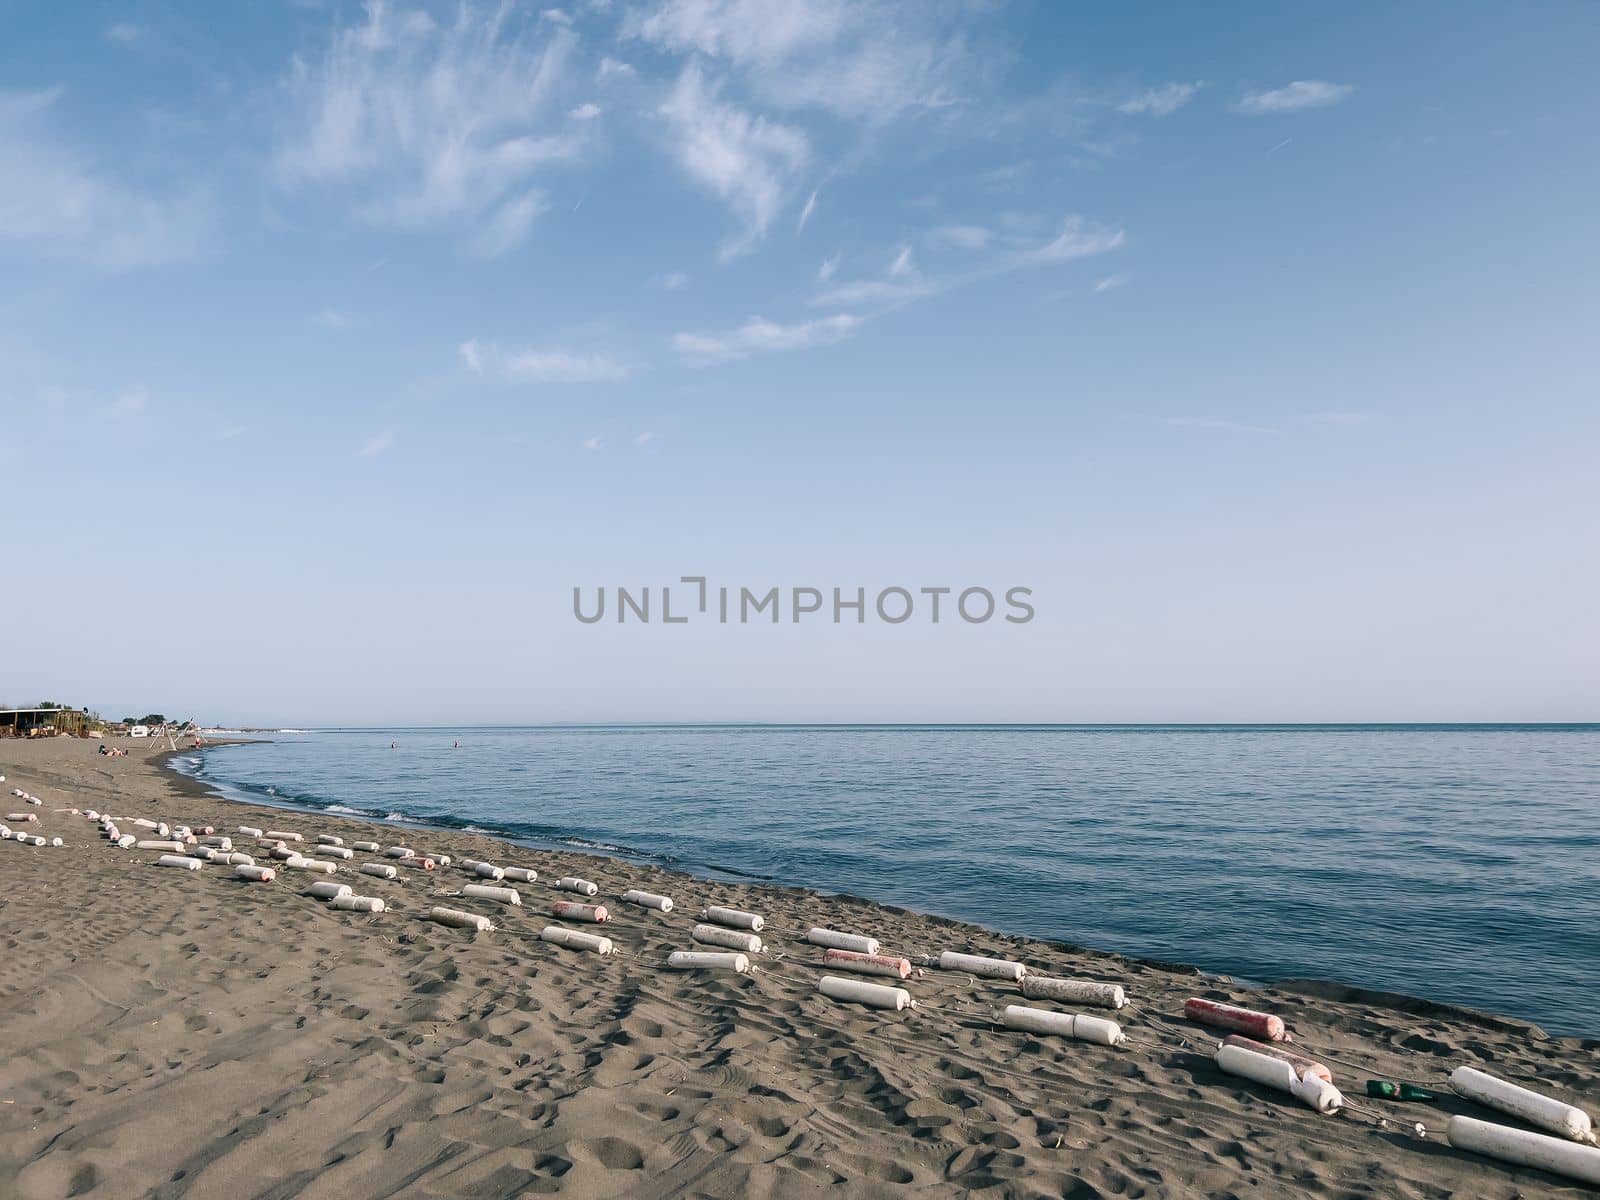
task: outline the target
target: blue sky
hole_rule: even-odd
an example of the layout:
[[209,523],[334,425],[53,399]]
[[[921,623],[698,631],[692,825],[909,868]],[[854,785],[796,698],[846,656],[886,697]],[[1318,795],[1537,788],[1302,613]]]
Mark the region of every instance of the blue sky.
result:
[[[0,1],[0,473],[15,504],[2,541],[7,598],[0,698],[192,712],[217,721],[360,723],[502,720],[1538,720],[1600,717],[1596,339],[1600,9],[1590,3],[1234,6],[999,3],[674,0],[565,4],[43,4]],[[572,587],[668,585],[690,573],[736,587],[1032,587],[1031,624],[580,625],[571,616]]]

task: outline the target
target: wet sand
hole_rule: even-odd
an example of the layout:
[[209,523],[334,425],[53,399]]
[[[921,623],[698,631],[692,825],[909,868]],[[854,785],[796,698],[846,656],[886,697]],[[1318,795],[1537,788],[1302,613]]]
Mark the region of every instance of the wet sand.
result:
[[[1255,990],[1175,966],[1137,962],[806,890],[724,884],[590,855],[521,849],[492,839],[230,803],[163,768],[154,745],[109,760],[89,740],[0,741],[5,812],[20,811],[14,785],[40,796],[37,832],[66,840],[62,849],[0,844],[0,1197],[329,1197],[675,1196],[960,1195],[1087,1197],[1577,1197],[1597,1194],[1576,1183],[1462,1154],[1443,1142],[1444,1117],[1455,1111],[1515,1124],[1449,1094],[1443,1076],[1464,1062],[1600,1110],[1600,1039],[1551,1039],[1531,1024],[1314,982]],[[232,836],[239,825],[337,835],[538,869],[518,908],[441,896],[472,880],[456,868],[384,881],[342,869],[334,878],[391,906],[383,915],[336,912],[307,894],[317,875],[285,870],[274,884],[243,884],[227,868],[155,869],[157,853],[111,848],[72,807],[214,827]],[[812,924],[877,935],[887,952],[913,956],[951,949],[1024,961],[1034,972],[1124,983],[1134,1003],[1117,1014],[1131,1041],[1120,1049],[1004,1031],[992,1018],[1020,997],[1015,985],[934,970],[906,984],[923,1007],[895,1014],[836,1004],[815,992],[823,952],[800,939]],[[1217,1037],[1178,1015],[1191,994],[1278,1012],[1354,1101],[1393,1117],[1385,1128],[1361,1113],[1321,1116],[1288,1097],[1222,1074],[1210,1059]],[[770,949],[755,976],[663,970],[707,903],[762,912]],[[562,874],[597,881],[621,955],[605,959],[538,941]],[[1391,1105],[1362,1096],[1367,1077],[1407,1079],[1443,1090],[1439,1105]],[[475,935],[421,919],[438,902],[491,916],[498,931]],[[632,886],[674,897],[668,916],[619,903]]]

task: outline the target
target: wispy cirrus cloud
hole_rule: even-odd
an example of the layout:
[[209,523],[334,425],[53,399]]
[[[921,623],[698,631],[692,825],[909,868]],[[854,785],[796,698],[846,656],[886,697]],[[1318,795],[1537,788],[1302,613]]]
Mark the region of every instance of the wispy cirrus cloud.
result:
[[1117,106],[1118,111],[1130,115],[1146,115],[1159,118],[1170,115],[1189,103],[1205,85],[1203,81],[1189,82],[1169,82],[1142,92]]
[[358,457],[373,458],[380,456],[391,448],[395,441],[395,434],[393,430],[383,430],[370,435],[362,441],[356,452]]
[[56,126],[55,113],[61,93],[60,88],[33,92],[0,92],[0,243],[10,243],[21,251],[117,270],[194,262],[208,256],[216,240],[216,211],[209,191],[196,187],[173,194],[157,194],[123,180],[86,154],[74,149]]
[[1132,277],[1129,273],[1121,272],[1097,280],[1093,286],[1092,291],[1098,294],[1124,287],[1130,282]]
[[1256,116],[1299,111],[1330,106],[1340,103],[1354,92],[1354,86],[1323,81],[1294,81],[1281,88],[1247,93],[1234,105],[1234,111],[1244,115]]
[[691,65],[683,70],[659,111],[667,126],[673,155],[686,175],[724,201],[740,222],[740,231],[725,242],[718,253],[725,259],[746,252],[763,238],[784,202],[793,181],[810,157],[810,142],[801,130],[754,114],[720,98],[718,85],[707,81],[699,66]]
[[549,348],[502,351],[496,344],[470,339],[456,348],[466,370],[477,375],[492,374],[509,382],[575,384],[619,382],[629,377],[632,369],[625,363],[606,354]]
[[583,126],[568,121],[559,94],[576,35],[558,23],[528,21],[507,5],[488,9],[464,2],[444,24],[422,8],[397,8],[372,0],[362,22],[335,30],[321,54],[309,60],[297,57],[282,92],[287,114],[273,161],[278,181],[287,189],[323,188],[343,195],[359,219],[376,226],[408,230],[447,229],[462,235],[470,251],[491,257],[520,245],[545,202],[533,181],[542,170],[578,157],[585,144]]
[[679,332],[673,339],[673,345],[688,365],[698,367],[709,366],[745,358],[758,353],[792,350],[835,343],[847,337],[861,325],[861,319],[851,314],[842,313],[815,320],[782,325],[756,315],[732,331],[711,335]]

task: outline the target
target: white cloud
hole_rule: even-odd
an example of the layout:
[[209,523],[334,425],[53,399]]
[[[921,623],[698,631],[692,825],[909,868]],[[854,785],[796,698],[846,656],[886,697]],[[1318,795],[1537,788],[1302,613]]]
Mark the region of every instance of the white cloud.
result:
[[1162,419],[1164,424],[1174,427],[1191,428],[1255,435],[1269,435],[1276,434],[1280,431],[1272,427],[1220,419],[1197,417],[1168,417]]
[[625,365],[603,355],[593,354],[575,354],[558,350],[522,351],[506,357],[502,369],[507,378],[518,381],[542,383],[580,383],[615,382],[626,378],[630,372]]
[[716,87],[707,83],[697,65],[684,68],[660,112],[667,121],[677,162],[687,175],[722,199],[737,216],[743,229],[720,249],[724,258],[746,251],[760,241],[783,204],[790,182],[809,157],[809,143],[801,131],[751,114],[718,98]]
[[602,57],[596,72],[596,78],[603,82],[611,79],[631,77],[636,75],[635,67],[627,63],[610,57]]
[[545,25],[543,33],[514,25],[509,8],[485,9],[462,3],[448,24],[440,24],[422,10],[396,9],[372,0],[364,22],[336,31],[322,54],[310,62],[297,58],[285,87],[288,115],[274,165],[284,186],[342,188],[359,218],[376,226],[416,230],[445,226],[467,233],[471,250],[483,254],[503,253],[523,240],[543,201],[530,180],[545,167],[580,155],[585,141],[563,118],[557,95],[576,36],[564,28]]
[[1235,111],[1247,115],[1263,115],[1326,107],[1343,101],[1355,90],[1354,86],[1320,81],[1295,81],[1279,89],[1247,93],[1235,106]]
[[219,441],[229,441],[236,440],[249,432],[249,427],[244,425],[234,425],[219,430],[214,437]]
[[29,251],[115,270],[196,261],[206,256],[214,239],[215,215],[210,195],[199,189],[173,195],[156,195],[126,184],[65,143],[51,125],[60,90],[25,93],[0,92],[0,243],[14,241]]
[[601,107],[593,103],[584,103],[570,110],[568,116],[576,120],[592,120],[598,118],[602,113]]
[[813,190],[802,209],[797,224],[796,233],[802,232],[807,224],[815,209],[819,194],[817,190]]
[[365,439],[357,450],[357,456],[369,458],[376,457],[387,451],[394,444],[395,436],[393,430],[385,430],[376,433]]
[[468,370],[475,374],[482,374],[484,370],[484,355],[479,343],[476,339],[469,339],[459,345],[458,352]]
[[637,435],[634,440],[635,444],[639,446],[644,446],[650,442],[658,439],[659,435],[652,431],[646,431]]
[[826,282],[832,279],[836,273],[841,261],[841,256],[837,253],[820,263],[817,275],[818,282]]
[[690,277],[685,272],[673,272],[654,277],[651,281],[652,285],[668,291],[678,291],[687,288],[690,282]]
[[952,9],[915,0],[663,0],[632,16],[623,32],[669,50],[727,63],[757,98],[785,109],[815,108],[871,123],[885,122],[909,107],[948,104],[951,82],[960,67],[972,58],[971,50],[945,28]]
[[1018,261],[1023,264],[1064,262],[1083,257],[1104,253],[1120,247],[1126,239],[1123,231],[1091,224],[1076,216],[1065,219],[1061,233],[1048,244],[1020,254]]
[[1188,103],[1204,85],[1202,81],[1190,82],[1171,82],[1146,90],[1117,106],[1119,112],[1131,115],[1147,115],[1160,118],[1170,115]]
[[569,26],[574,22],[571,14],[561,8],[549,8],[542,11],[541,15],[542,19],[565,26]]
[[970,225],[945,225],[932,230],[929,235],[929,240],[937,244],[968,250],[982,250],[990,243],[994,236],[991,230],[980,226]]
[[107,408],[112,416],[133,418],[143,414],[149,406],[149,390],[141,384],[125,390],[114,399]]
[[747,357],[754,353],[798,349],[835,343],[847,337],[861,325],[860,317],[843,313],[811,321],[780,325],[756,315],[737,329],[724,334],[712,335],[680,333],[673,340],[674,347],[690,366],[707,366]]
[[596,451],[602,448],[603,438],[597,435],[584,440],[581,444],[583,448],[592,451]]
[[1131,279],[1131,275],[1127,273],[1117,273],[1098,280],[1093,286],[1093,292],[1101,293],[1125,286]]
[[339,331],[349,328],[352,323],[350,316],[344,312],[325,306],[314,318],[315,323],[325,329],[332,331]]
[[910,245],[904,245],[888,267],[887,274],[890,279],[904,279],[914,277],[917,273]]
[[106,40],[126,45],[138,41],[143,35],[142,29],[132,24],[124,22],[118,22],[107,27],[103,33]]

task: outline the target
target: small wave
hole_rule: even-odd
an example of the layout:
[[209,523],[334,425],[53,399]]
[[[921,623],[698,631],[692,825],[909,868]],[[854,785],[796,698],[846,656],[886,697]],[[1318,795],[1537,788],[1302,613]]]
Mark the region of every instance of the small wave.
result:
[[326,806],[325,811],[335,814],[354,816],[367,816],[372,815],[369,810],[365,810],[346,806],[339,804],[333,804]]

